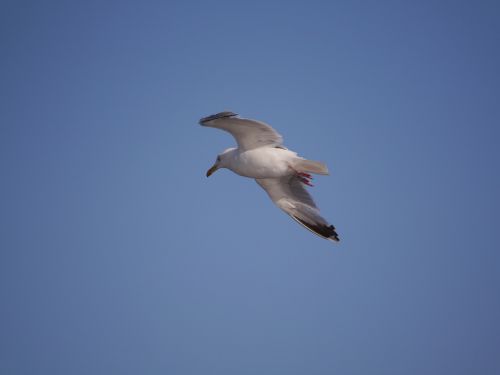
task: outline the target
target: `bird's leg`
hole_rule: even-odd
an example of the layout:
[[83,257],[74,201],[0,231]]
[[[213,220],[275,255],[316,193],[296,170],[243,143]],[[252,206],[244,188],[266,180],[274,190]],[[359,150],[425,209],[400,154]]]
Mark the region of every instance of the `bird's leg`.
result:
[[305,178],[312,180],[313,178],[313,176],[307,173],[303,172],[297,172],[298,175]]
[[309,174],[301,172],[298,172],[297,175],[298,179],[303,183],[311,187],[315,186],[312,184],[311,183],[312,176]]
[[295,173],[298,179],[303,183],[308,186],[313,187],[314,185],[310,183],[313,178],[313,176],[308,173],[302,172],[296,170],[292,167],[290,165],[290,169],[292,169]]

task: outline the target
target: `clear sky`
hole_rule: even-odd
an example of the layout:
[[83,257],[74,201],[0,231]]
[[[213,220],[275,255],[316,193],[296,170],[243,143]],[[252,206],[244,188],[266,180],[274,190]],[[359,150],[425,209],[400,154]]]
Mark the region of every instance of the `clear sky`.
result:
[[[0,374],[361,374],[500,374],[500,242],[499,238],[500,8],[497,1],[156,1],[4,1],[0,4]],[[207,180],[205,173],[220,151],[235,144],[229,134],[197,125],[199,118],[224,110],[268,122],[284,135],[285,145],[307,158],[327,162],[332,175],[318,178],[312,192],[324,215],[336,226],[342,241],[337,245],[310,234],[277,209],[255,182],[222,169]]]

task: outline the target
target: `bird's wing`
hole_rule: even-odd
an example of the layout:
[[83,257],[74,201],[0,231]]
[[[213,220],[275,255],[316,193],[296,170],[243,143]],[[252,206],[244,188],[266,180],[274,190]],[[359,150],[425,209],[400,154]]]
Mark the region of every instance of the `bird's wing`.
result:
[[254,120],[241,118],[236,114],[232,112],[222,112],[201,119],[199,122],[202,126],[217,128],[228,132],[236,139],[239,148],[243,150],[247,150],[269,145],[270,146],[282,146],[283,137],[275,131],[272,127],[262,122]]
[[309,193],[297,176],[293,175],[282,178],[256,179],[256,182],[266,191],[273,202],[296,221],[320,237],[333,241],[340,241],[334,226],[329,224],[320,214],[318,209]]

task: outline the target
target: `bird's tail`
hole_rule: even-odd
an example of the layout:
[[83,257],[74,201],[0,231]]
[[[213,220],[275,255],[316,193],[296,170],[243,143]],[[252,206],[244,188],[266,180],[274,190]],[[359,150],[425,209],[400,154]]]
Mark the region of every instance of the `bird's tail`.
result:
[[304,159],[299,159],[295,161],[295,163],[294,168],[298,171],[302,172],[306,172],[315,174],[324,175],[328,175],[329,173],[328,168],[325,164],[321,162]]

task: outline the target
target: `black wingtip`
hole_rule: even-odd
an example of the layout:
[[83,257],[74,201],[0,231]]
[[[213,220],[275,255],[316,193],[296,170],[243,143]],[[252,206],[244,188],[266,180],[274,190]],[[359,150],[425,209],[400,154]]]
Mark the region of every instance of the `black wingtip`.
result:
[[312,224],[300,219],[300,218],[294,216],[294,218],[307,228],[321,237],[330,240],[337,242],[341,241],[340,240],[335,227],[332,225],[329,226],[325,225],[318,225]]
[[223,118],[230,117],[238,116],[239,115],[230,111],[225,111],[209,116],[205,117],[201,119],[200,118],[199,124],[202,125],[207,122],[217,119]]

